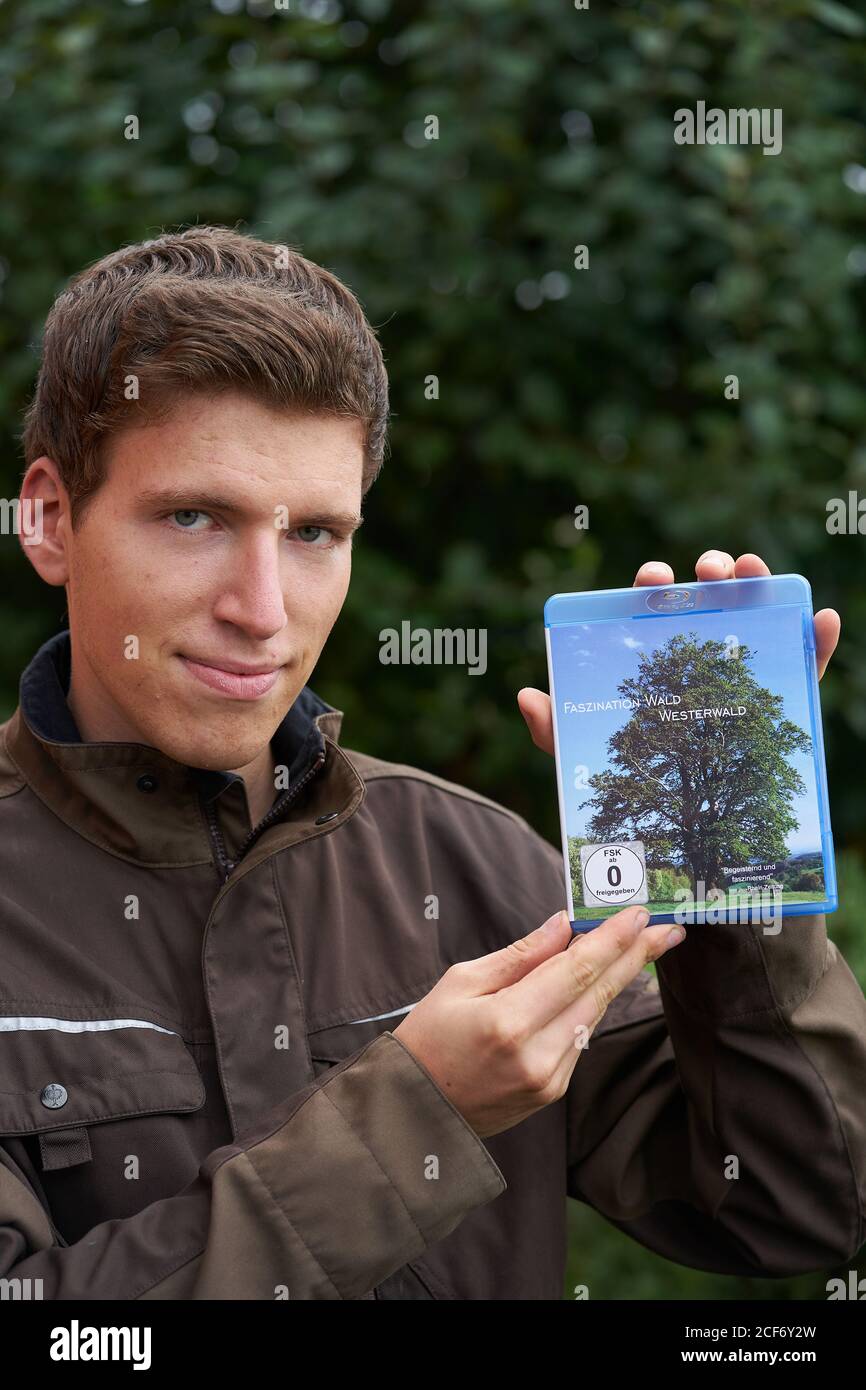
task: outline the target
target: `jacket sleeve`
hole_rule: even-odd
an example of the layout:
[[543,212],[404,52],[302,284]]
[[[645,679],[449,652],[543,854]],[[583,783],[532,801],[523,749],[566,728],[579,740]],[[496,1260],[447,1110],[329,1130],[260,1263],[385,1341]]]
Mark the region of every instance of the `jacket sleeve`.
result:
[[100,1223],[74,1245],[58,1239],[45,1210],[11,1159],[0,1150],[0,1277],[41,1280],[44,1299],[356,1299],[453,1230],[470,1210],[495,1198],[506,1186],[503,1175],[478,1137],[417,1060],[392,1033],[384,1033],[274,1109],[235,1142],[212,1152],[202,1163],[196,1179],[175,1196],[154,1203],[132,1217]]
[[866,999],[849,966],[827,935],[824,916],[785,917],[766,932],[759,923],[688,926],[687,940],[656,962],[658,987],[648,972],[614,1001],[577,1063],[568,1089],[568,1190],[648,1248],[687,1266],[727,1274],[782,1277],[852,1262],[866,1235]]

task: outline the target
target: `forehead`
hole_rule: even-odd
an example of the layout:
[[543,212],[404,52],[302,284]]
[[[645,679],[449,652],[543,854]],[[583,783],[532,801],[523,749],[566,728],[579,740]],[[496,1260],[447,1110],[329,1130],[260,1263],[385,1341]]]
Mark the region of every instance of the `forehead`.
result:
[[191,487],[226,493],[226,500],[269,503],[302,494],[305,500],[333,501],[335,491],[344,496],[360,493],[364,460],[364,432],[362,422],[307,412],[275,410],[245,396],[228,392],[213,398],[193,396],[177,404],[166,418],[117,433],[106,452],[106,483],[130,493],[143,494],[158,489]]

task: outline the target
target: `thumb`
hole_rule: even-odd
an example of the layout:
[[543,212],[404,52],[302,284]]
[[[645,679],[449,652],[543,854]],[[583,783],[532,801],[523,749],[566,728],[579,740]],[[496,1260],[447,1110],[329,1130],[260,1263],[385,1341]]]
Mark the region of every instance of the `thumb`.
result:
[[533,741],[537,747],[552,755],[554,750],[552,711],[550,696],[541,691],[528,686],[518,691],[517,702]]
[[563,909],[551,916],[539,927],[507,944],[504,948],[479,957],[467,963],[474,973],[467,977],[478,994],[495,992],[522,979],[544,961],[568,946],[573,936],[567,912]]

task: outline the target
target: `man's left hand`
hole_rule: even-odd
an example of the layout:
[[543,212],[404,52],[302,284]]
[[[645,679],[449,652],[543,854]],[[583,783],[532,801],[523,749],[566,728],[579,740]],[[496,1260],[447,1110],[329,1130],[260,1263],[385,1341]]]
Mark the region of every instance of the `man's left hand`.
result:
[[[772,573],[763,560],[755,554],[743,554],[735,561],[731,555],[717,550],[708,550],[696,561],[695,572],[698,581],[705,582],[735,578],[766,576]],[[518,692],[518,703],[535,745],[552,755],[554,750],[551,708],[549,695],[538,689],[527,687]],[[836,610],[826,608],[815,614],[814,621],[818,678],[822,677],[839,640],[841,621]],[[648,561],[638,569],[633,587],[656,585],[670,585],[676,582],[671,567],[664,562]]]

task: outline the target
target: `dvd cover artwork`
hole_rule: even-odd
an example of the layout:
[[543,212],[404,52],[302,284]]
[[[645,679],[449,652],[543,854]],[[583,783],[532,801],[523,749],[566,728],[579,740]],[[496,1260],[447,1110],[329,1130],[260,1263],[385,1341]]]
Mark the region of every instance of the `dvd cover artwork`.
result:
[[755,905],[771,904],[776,915],[834,909],[835,881],[827,883],[828,822],[822,802],[823,748],[816,748],[814,699],[803,638],[803,606],[789,603],[728,611],[658,614],[649,622],[622,620],[562,623],[547,627],[563,834],[573,923],[595,924],[627,905],[644,903],[655,919],[683,920],[687,904],[715,904],[718,920],[748,920]]

